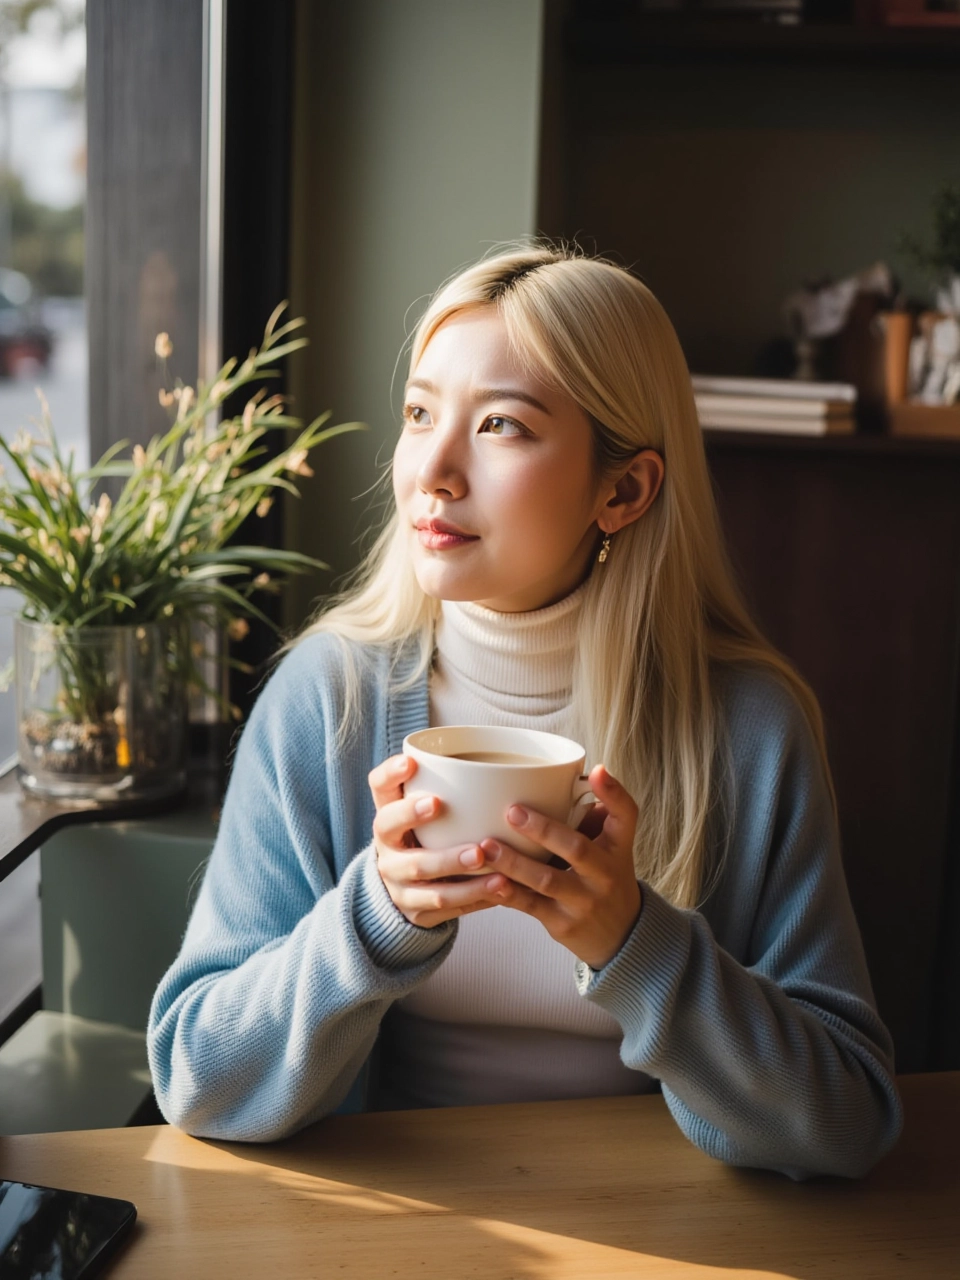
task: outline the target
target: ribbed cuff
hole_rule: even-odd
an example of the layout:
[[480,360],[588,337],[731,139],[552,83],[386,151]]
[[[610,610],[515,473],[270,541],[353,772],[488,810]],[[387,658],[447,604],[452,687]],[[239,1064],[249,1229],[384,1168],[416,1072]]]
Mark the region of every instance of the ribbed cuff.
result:
[[618,953],[601,970],[594,970],[582,961],[576,962],[575,971],[578,993],[607,1011],[619,1022],[625,1033],[644,1045],[646,1058],[652,1065],[658,1052],[660,1036],[666,1025],[688,962],[691,939],[690,921],[687,913],[669,904],[646,885],[642,884],[643,905],[636,924]]
[[358,857],[362,861],[361,875],[357,883],[354,901],[354,922],[361,942],[375,964],[386,970],[397,970],[416,966],[430,959],[449,941],[456,930],[456,921],[450,921],[432,928],[424,928],[410,923],[397,908],[390,897],[379,873],[374,846],[370,844]]

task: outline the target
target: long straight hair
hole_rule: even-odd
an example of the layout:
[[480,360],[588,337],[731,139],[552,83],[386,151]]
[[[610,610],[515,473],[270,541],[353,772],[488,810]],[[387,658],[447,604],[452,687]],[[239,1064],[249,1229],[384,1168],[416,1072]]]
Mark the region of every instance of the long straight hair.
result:
[[[521,361],[581,406],[592,425],[597,478],[617,477],[640,449],[658,450],[665,462],[663,488],[646,514],[614,535],[607,562],[593,570],[586,584],[573,677],[573,713],[591,761],[602,761],[630,792],[641,810],[633,849],[637,875],[679,907],[700,904],[719,867],[710,861],[708,837],[726,753],[715,676],[719,663],[766,669],[793,693],[809,722],[826,765],[822,720],[815,696],[786,659],[765,640],[750,617],[733,579],[718,521],[689,374],[674,327],[650,290],[623,268],[564,247],[537,245],[510,248],[459,273],[436,293],[412,338],[411,371],[441,323],[466,309],[495,308]],[[440,603],[419,588],[395,510],[350,585],[301,634],[328,632],[347,642],[384,645],[416,640],[420,659],[405,683],[417,682],[431,662]],[[347,643],[345,727],[356,710],[363,651]]]

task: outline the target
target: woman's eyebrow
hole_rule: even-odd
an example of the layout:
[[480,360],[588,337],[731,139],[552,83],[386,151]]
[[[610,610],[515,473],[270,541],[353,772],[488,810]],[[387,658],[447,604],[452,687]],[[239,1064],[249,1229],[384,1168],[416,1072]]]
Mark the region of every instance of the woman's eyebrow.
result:
[[508,388],[497,388],[481,389],[476,392],[476,398],[479,403],[485,403],[503,400],[513,400],[528,404],[548,416],[552,416],[550,410],[540,400],[523,390],[516,388]]
[[424,378],[410,378],[405,385],[405,390],[416,389],[423,390],[430,394],[435,395],[439,394],[436,384]]
[[[477,402],[482,404],[504,400],[513,400],[528,404],[548,416],[552,416],[551,412],[543,402],[522,389],[516,388],[501,387],[479,389],[474,393],[474,397]],[[433,395],[440,395],[438,387],[428,379],[420,378],[411,378],[406,385],[407,390],[414,389],[419,389]]]

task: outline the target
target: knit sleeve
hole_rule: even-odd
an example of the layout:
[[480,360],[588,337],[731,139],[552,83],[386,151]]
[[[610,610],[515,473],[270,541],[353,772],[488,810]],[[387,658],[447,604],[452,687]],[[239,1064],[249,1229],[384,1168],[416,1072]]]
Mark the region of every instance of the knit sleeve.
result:
[[623,1026],[622,1056],[627,1065],[660,1078],[666,1103],[686,1135],[708,1154],[733,1164],[777,1169],[797,1179],[815,1174],[863,1175],[897,1139],[902,1114],[893,1078],[892,1040],[877,1015],[860,938],[842,870],[834,807],[819,753],[800,708],[771,680],[738,700],[732,712],[734,803],[722,877],[710,918],[729,945],[723,947],[705,913],[675,908],[645,885],[639,921],[619,953],[599,972],[577,964],[580,993],[608,1010]]
[[155,992],[148,1023],[148,1053],[158,1103],[167,1120],[198,1136],[232,1140],[267,1141],[282,1138],[339,1106],[362,1071],[389,1003],[410,991],[444,959],[455,935],[453,923],[426,930],[410,924],[394,906],[379,876],[372,844],[360,847],[365,815],[343,811],[357,808],[372,761],[355,747],[340,758],[328,741],[336,725],[327,683],[336,677],[319,664],[316,647],[305,641],[285,659],[257,702],[240,742],[215,844],[179,955]]

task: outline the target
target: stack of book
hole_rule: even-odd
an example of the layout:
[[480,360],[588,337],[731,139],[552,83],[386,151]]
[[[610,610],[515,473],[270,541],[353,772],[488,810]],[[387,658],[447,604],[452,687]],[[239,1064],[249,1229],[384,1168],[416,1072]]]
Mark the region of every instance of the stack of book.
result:
[[715,377],[694,375],[692,380],[701,427],[708,429],[766,432],[806,435],[848,434],[855,431],[856,388],[851,384],[804,382],[792,380]]

